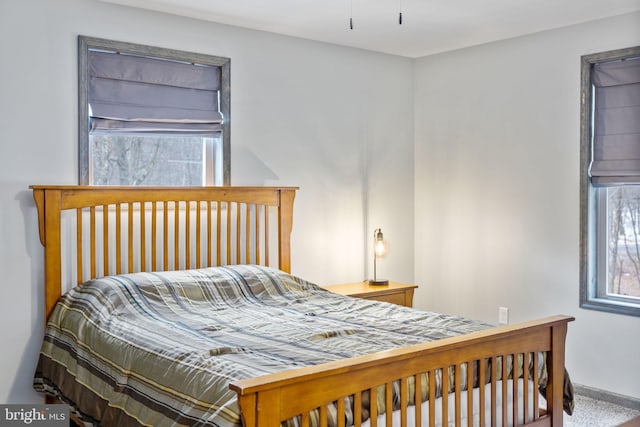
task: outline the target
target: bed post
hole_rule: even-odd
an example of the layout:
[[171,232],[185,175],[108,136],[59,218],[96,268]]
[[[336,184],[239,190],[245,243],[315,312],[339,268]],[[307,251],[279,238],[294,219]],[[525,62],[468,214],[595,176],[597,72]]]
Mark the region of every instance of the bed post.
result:
[[40,240],[44,247],[45,269],[45,321],[48,319],[55,305],[61,296],[61,238],[60,234],[61,220],[60,208],[61,200],[61,191],[57,189],[47,189],[40,187],[32,187],[34,198],[38,212]]
[[567,331],[567,322],[559,322],[552,326],[551,331],[551,350],[547,361],[548,377],[548,384],[550,384],[546,391],[546,398],[548,407],[547,410],[551,409],[551,425],[559,427],[563,425],[563,405],[565,354],[565,343]]
[[279,232],[278,257],[279,269],[288,273],[291,273],[291,252],[290,237],[292,229],[293,215],[293,206],[295,195],[295,189],[291,188],[281,188],[279,191],[278,228]]

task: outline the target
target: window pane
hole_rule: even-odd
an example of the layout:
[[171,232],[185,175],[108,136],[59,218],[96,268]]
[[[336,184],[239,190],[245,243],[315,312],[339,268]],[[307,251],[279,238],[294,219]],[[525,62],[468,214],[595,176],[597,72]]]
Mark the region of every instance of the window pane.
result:
[[90,137],[93,184],[98,185],[106,185],[195,186],[204,184],[206,141],[212,139],[199,136],[118,135],[108,134],[92,134]]
[[607,264],[608,268],[606,294],[611,297],[640,297],[640,185],[613,187],[607,189],[608,221],[608,260]]

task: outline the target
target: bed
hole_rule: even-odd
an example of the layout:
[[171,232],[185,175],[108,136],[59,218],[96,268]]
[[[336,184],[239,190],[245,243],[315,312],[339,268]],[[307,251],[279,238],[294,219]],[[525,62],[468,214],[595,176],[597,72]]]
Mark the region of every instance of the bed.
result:
[[[34,383],[36,389],[72,406],[72,410],[82,421],[102,425],[195,425],[260,427],[282,425],[308,426],[449,425],[502,425],[561,426],[564,411],[572,412],[571,384],[564,368],[565,338],[570,317],[560,315],[502,327],[388,304],[335,295],[291,273],[291,234],[296,187],[199,187],[195,188],[32,186],[45,258],[45,311],[48,324]],[[108,331],[106,339],[91,341],[98,331]]]

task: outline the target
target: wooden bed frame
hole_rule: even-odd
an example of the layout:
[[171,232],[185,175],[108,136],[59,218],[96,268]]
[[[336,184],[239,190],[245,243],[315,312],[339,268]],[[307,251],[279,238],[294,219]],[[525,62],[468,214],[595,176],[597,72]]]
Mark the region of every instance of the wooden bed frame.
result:
[[[293,206],[296,187],[130,187],[32,186],[38,213],[40,239],[45,249],[45,308],[47,318],[62,294],[69,287],[95,277],[141,271],[170,270],[245,263],[275,266],[286,272],[291,270],[290,234],[292,230]],[[233,382],[230,386],[237,394],[245,427],[279,426],[281,421],[298,416],[302,427],[310,426],[311,410],[319,415],[320,425],[327,425],[327,404],[336,403],[339,427],[344,425],[345,398],[349,397],[354,403],[355,426],[360,426],[361,404],[365,392],[373,403],[380,394],[388,409],[391,405],[393,383],[400,385],[400,417],[402,426],[407,425],[407,408],[423,394],[420,378],[449,372],[453,377],[442,375],[442,388],[452,393],[455,400],[441,399],[443,414],[454,408],[455,425],[461,425],[461,408],[472,409],[474,393],[462,393],[460,376],[465,372],[467,382],[472,383],[473,369],[462,369],[467,366],[477,366],[479,384],[490,384],[479,388],[480,418],[490,417],[494,426],[497,416],[530,419],[526,426],[561,426],[563,418],[564,358],[567,323],[575,319],[564,315],[547,318],[339,361]],[[519,357],[538,373],[537,352],[546,352],[547,383],[545,404],[537,392],[529,393],[527,386],[518,391],[518,381],[497,381],[497,377],[507,378],[507,364],[499,361]],[[510,415],[506,405],[498,406],[496,396],[500,391],[506,396],[508,387],[523,399],[514,404]],[[436,408],[435,387],[430,387],[428,393],[429,425],[434,425]],[[533,382],[533,391],[538,389],[540,378],[523,368],[519,373],[524,383]],[[377,425],[377,404],[369,407],[371,427]],[[415,405],[416,426],[420,426],[421,405]],[[386,426],[391,426],[391,411],[385,411]],[[531,401],[536,409],[531,414],[525,402]],[[414,389],[415,396],[408,396],[408,389]],[[484,402],[490,405],[486,415]],[[447,415],[443,415],[443,424],[447,422]]]

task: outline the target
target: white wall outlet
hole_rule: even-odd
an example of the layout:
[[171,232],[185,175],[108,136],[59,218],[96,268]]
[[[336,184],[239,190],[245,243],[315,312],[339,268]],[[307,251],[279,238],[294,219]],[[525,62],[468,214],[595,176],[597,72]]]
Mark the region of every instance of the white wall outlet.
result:
[[508,321],[509,313],[509,309],[506,307],[499,307],[498,320],[499,325],[504,325],[508,324],[509,320]]

